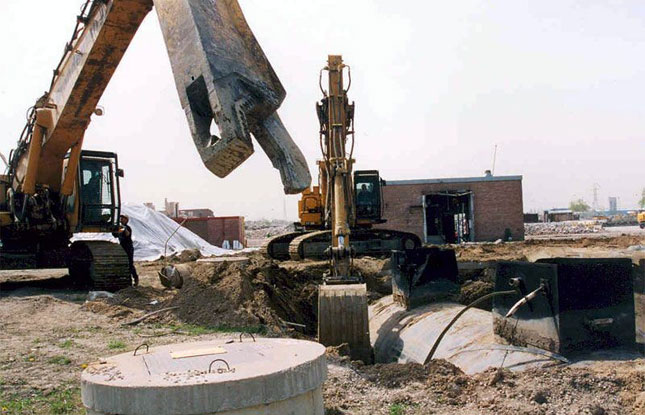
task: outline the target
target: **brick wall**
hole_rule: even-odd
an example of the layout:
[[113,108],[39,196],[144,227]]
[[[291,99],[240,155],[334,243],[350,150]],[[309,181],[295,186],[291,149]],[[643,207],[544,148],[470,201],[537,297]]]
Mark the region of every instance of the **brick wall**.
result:
[[489,180],[480,180],[444,183],[438,182],[411,184],[389,184],[383,187],[384,209],[384,217],[388,222],[378,227],[411,232],[416,234],[422,239],[424,235],[424,223],[422,201],[422,196],[440,191],[473,191],[474,225],[475,241],[493,241],[504,237],[505,229],[509,227],[514,240],[524,240],[522,185],[521,179],[507,180],[493,178]]

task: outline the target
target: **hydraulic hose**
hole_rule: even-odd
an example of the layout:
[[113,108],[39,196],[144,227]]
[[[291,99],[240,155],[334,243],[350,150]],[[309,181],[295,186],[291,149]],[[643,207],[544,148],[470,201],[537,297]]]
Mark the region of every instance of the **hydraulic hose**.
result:
[[453,318],[446,326],[440,334],[436,340],[428,355],[424,361],[424,365],[431,361],[437,349],[443,338],[449,330],[464,313],[471,308],[491,298],[499,296],[508,295],[512,295],[517,294],[517,290],[509,290],[505,291],[499,291],[490,293],[483,296],[477,299],[469,304],[457,313]]

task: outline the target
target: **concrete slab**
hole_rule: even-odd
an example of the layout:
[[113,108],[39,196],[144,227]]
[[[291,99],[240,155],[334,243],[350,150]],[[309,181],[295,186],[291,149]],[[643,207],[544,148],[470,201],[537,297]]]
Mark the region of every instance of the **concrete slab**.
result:
[[[318,343],[291,339],[257,339],[243,338],[244,342],[220,340],[169,345],[139,350],[136,356],[131,351],[90,364],[83,372],[81,378],[81,390],[82,400],[89,413],[104,414],[156,414],[160,415],[217,414],[247,413],[245,409],[276,404],[286,414],[323,414],[321,386],[326,377],[325,348]],[[308,409],[300,404],[294,412],[290,410],[290,398],[297,402],[309,402],[312,407]],[[248,413],[265,413],[257,410]]]

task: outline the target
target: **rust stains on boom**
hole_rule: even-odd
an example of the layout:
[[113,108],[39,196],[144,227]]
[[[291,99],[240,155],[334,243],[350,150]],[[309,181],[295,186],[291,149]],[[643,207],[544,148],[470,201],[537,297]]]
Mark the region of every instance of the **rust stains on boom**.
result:
[[[285,193],[297,193],[310,186],[311,178],[304,157],[290,136],[276,112],[286,95],[285,91],[247,23],[237,0],[154,0],[155,5],[171,63],[180,100],[186,114],[195,144],[206,167],[220,177],[225,177],[248,158],[254,152],[251,138],[252,134],[280,173]],[[216,135],[210,134],[213,121],[220,132]]]

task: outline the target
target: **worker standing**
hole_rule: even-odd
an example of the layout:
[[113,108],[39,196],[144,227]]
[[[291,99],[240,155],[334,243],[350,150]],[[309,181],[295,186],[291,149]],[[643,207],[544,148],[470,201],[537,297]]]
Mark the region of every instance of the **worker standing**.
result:
[[130,218],[126,215],[120,215],[120,225],[119,230],[113,233],[113,236],[117,237],[121,246],[127,254],[128,258],[129,265],[131,277],[133,278],[133,285],[138,287],[139,280],[137,272],[134,263],[133,254],[134,256],[134,250],[132,238],[132,230],[128,223]]

